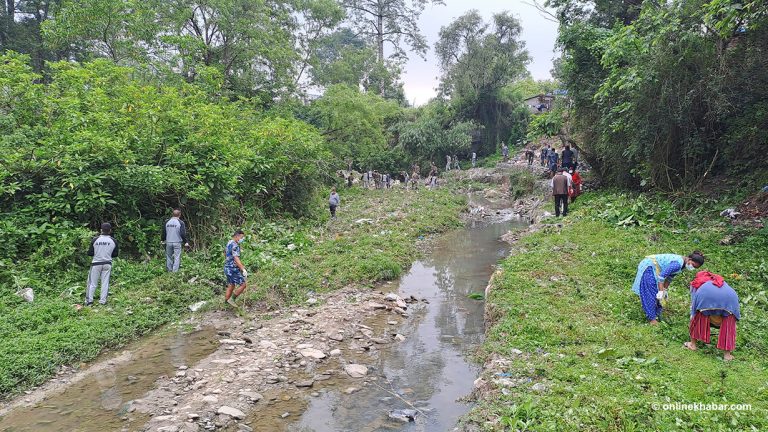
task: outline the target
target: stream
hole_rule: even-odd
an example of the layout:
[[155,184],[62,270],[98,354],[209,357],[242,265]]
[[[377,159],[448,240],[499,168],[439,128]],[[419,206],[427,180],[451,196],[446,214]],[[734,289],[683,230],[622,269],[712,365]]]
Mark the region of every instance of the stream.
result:
[[[325,392],[311,400],[303,415],[286,430],[307,432],[376,431],[448,431],[453,429],[458,419],[471,408],[470,404],[459,401],[471,392],[480,368],[469,357],[482,341],[484,333],[484,301],[469,299],[470,292],[483,293],[496,264],[509,253],[509,246],[498,239],[511,229],[526,225],[518,221],[508,220],[504,222],[488,223],[476,222],[465,229],[441,236],[430,253],[423,260],[415,262],[410,270],[400,281],[395,291],[403,298],[410,296],[430,301],[427,307],[404,322],[399,331],[406,337],[405,341],[382,350],[372,367],[380,377],[375,384],[348,395],[339,389]],[[412,421],[392,419],[390,412],[397,414],[410,409],[418,412]],[[254,415],[252,424],[258,424],[258,417]]]

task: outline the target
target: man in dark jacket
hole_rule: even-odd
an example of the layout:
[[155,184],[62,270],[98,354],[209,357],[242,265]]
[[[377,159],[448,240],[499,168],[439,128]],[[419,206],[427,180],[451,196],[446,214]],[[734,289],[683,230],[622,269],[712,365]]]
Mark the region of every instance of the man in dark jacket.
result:
[[568,196],[569,182],[567,177],[563,174],[564,168],[560,167],[558,173],[553,178],[551,182],[555,206],[555,214],[558,218],[561,213],[561,207],[564,218],[568,213]]
[[110,235],[113,227],[108,223],[102,223],[101,228],[101,235],[95,238],[90,245],[88,252],[88,256],[93,256],[88,278],[86,294],[86,306],[91,306],[97,285],[101,280],[100,298],[99,303],[103,305],[107,302],[112,265],[112,259],[118,256],[119,251],[117,242]]
[[182,243],[185,247],[189,247],[187,236],[186,224],[180,218],[181,212],[178,208],[172,211],[173,217],[166,222],[161,233],[161,242],[165,245],[166,255],[166,268],[168,272],[178,272],[180,266],[180,262],[182,251]]
[[569,145],[566,145],[562,153],[562,166],[567,169],[572,168],[573,163],[574,159],[574,152],[571,150]]

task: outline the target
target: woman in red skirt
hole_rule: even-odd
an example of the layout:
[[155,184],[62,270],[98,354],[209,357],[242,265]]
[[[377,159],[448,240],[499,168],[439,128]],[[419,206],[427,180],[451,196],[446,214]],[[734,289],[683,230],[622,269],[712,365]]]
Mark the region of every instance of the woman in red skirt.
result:
[[685,349],[697,350],[697,341],[710,342],[710,327],[720,328],[717,344],[717,348],[724,351],[724,360],[729,361],[735,359],[731,352],[735,349],[736,333],[736,323],[740,318],[740,312],[738,295],[720,276],[709,272],[699,272],[691,285],[691,319],[689,329],[691,341],[684,344]]

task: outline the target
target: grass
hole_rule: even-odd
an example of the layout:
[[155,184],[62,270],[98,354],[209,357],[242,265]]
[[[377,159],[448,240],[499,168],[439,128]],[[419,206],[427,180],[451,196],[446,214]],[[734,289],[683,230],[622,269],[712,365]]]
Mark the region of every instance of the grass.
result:
[[[159,250],[155,257],[145,261],[118,259],[114,264],[108,306],[74,310],[73,304],[82,302],[87,268],[73,265],[69,272],[49,276],[47,286],[35,285],[35,301],[29,304],[13,294],[18,287],[0,287],[0,397],[7,399],[50,378],[61,365],[73,365],[94,359],[104,349],[118,347],[188,313],[187,306],[201,300],[209,300],[214,308],[222,306],[222,296],[218,294],[224,285],[222,252],[220,246],[209,250],[184,255],[182,270],[176,274],[164,273],[164,258]],[[315,220],[250,221],[245,228],[249,238],[243,245],[243,260],[250,270],[248,299],[272,307],[302,301],[311,292],[329,291],[351,284],[370,285],[380,280],[397,278],[416,255],[416,238],[454,228],[460,224],[459,214],[465,207],[465,200],[446,189],[431,191],[366,191],[356,188],[340,191],[343,200],[337,221]],[[355,223],[360,218],[372,218],[374,223]],[[27,285],[24,281],[19,281],[19,287]]]
[[[573,213],[563,221],[562,228],[550,227],[523,237],[516,247],[517,252],[504,262],[489,300],[493,322],[483,347],[483,357],[513,360],[495,373],[507,372],[522,384],[504,390],[496,388],[484,397],[467,418],[484,426],[484,430],[554,431],[683,431],[768,430],[768,382],[768,300],[766,296],[768,235],[766,229],[746,234],[719,219],[701,215],[690,219],[666,215],[663,203],[644,202],[645,208],[634,224],[628,224],[625,212],[631,212],[637,198],[605,192],[584,195],[572,208]],[[681,348],[688,337],[689,299],[687,284],[693,273],[680,274],[672,284],[670,302],[659,328],[647,325],[638,298],[630,290],[638,262],[646,255],[654,253],[689,253],[694,249],[702,250],[710,259],[704,268],[724,275],[741,296],[742,318],[738,326],[736,361],[724,363],[722,353],[710,345],[693,352]],[[669,411],[654,409],[654,404],[677,403],[751,404],[751,411]],[[719,243],[725,236],[739,239],[727,247]],[[547,389],[535,391],[531,385],[541,382]],[[514,348],[527,353],[515,357]]]

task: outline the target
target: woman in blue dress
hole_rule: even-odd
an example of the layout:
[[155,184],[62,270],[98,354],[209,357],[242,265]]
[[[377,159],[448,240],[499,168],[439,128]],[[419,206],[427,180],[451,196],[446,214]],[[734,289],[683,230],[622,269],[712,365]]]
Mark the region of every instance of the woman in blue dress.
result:
[[667,296],[667,290],[673,278],[684,269],[692,271],[702,266],[705,260],[704,256],[697,250],[685,257],[675,254],[663,254],[647,256],[640,262],[632,288],[633,292],[640,297],[642,307],[650,324],[657,325],[662,311],[661,301]]

